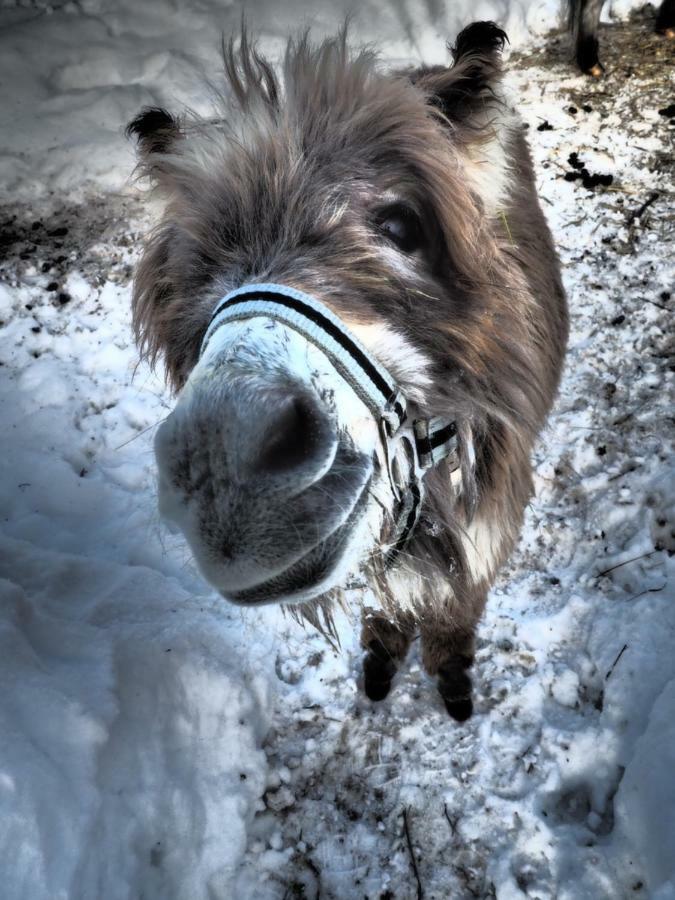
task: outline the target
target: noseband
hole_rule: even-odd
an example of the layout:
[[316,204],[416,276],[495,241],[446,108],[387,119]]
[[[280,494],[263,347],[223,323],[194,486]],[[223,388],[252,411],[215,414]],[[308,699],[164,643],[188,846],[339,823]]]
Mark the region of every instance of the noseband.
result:
[[428,470],[448,458],[451,473],[460,467],[455,422],[443,416],[411,420],[408,416],[406,398],[390,374],[357,339],[331,310],[311,296],[284,285],[263,283],[247,285],[232,291],[218,302],[202,343],[202,354],[215,332],[228,323],[258,317],[277,320],[297,332],[322,351],[370,411],[378,425],[388,474],[396,504],[393,535],[384,553],[385,567],[390,567],[407,545],[418,522],[424,495],[424,478]]

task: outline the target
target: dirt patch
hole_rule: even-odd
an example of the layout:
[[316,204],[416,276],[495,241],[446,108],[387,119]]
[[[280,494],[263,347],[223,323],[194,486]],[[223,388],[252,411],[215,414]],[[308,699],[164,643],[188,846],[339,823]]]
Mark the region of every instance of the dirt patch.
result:
[[69,301],[64,285],[71,270],[81,273],[93,284],[103,284],[107,279],[125,284],[131,278],[133,269],[132,259],[147,227],[141,203],[138,199],[103,195],[84,204],[56,204],[48,211],[36,211],[13,205],[0,206],[0,278],[13,286],[21,280],[39,277],[47,281],[46,290],[55,304],[65,304]]

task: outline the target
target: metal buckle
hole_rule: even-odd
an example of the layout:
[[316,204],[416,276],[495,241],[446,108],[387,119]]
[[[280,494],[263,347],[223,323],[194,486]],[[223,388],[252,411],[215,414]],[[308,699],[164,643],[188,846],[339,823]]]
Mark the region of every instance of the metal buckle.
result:
[[[383,417],[380,421],[380,428],[385,461],[390,482],[395,499],[400,502],[405,492],[411,483],[420,485],[424,474],[424,470],[420,463],[413,424],[406,420],[394,433],[390,432],[387,420]],[[407,470],[403,470],[404,465]]]

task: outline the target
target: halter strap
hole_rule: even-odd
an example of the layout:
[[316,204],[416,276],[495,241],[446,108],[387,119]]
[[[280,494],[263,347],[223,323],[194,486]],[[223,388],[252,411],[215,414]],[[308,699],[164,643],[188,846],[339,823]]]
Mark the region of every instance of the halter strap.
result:
[[[408,542],[418,521],[424,494],[423,480],[427,470],[452,455],[451,471],[459,469],[457,453],[457,429],[454,421],[443,417],[409,420],[406,399],[392,376],[371,354],[332,311],[313,297],[288,286],[271,283],[249,284],[233,290],[218,302],[202,343],[201,355],[215,333],[228,323],[258,317],[274,319],[295,330],[324,353],[373,415],[379,426],[389,478],[397,504],[393,535],[384,555],[386,568],[391,566]],[[407,456],[408,480],[402,484],[399,465],[401,451]]]

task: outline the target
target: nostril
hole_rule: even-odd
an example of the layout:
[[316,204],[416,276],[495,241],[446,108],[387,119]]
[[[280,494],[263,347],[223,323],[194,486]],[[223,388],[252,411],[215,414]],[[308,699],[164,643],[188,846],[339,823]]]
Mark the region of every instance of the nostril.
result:
[[283,400],[278,406],[270,420],[266,425],[255,467],[257,471],[272,474],[278,474],[302,467],[309,462],[319,460],[330,441],[330,427],[325,416],[310,397],[294,396]]

